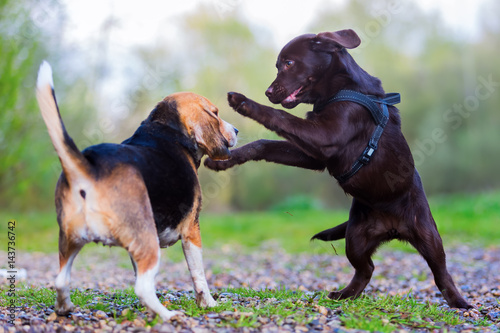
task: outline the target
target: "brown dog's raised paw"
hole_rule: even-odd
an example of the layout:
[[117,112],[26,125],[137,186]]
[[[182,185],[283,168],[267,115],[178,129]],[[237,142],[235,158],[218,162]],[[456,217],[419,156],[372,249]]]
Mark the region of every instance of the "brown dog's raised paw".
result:
[[230,160],[232,159],[227,160],[219,161],[212,160],[211,158],[207,158],[204,162],[204,165],[208,168],[215,171],[221,171],[225,170],[234,166],[234,161]]
[[243,115],[247,114],[246,113],[246,107],[248,99],[243,95],[239,93],[233,92],[229,92],[228,95],[228,102],[231,107],[237,112]]

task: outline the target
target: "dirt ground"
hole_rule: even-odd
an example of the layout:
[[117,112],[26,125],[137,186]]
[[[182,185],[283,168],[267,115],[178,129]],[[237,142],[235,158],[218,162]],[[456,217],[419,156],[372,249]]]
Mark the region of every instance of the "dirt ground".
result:
[[[250,254],[240,254],[238,250],[225,248],[215,251],[205,251],[204,260],[209,287],[222,298],[235,302],[244,301],[242,297],[221,294],[221,289],[226,287],[267,288],[283,288],[310,292],[336,289],[350,281],[353,271],[344,255],[307,254],[289,255],[273,244],[268,244]],[[460,315],[466,319],[485,319],[488,324],[482,331],[500,331],[500,248],[474,248],[464,246],[447,250],[448,268],[463,296],[478,309],[466,312],[462,311]],[[256,331],[248,328],[232,329],[217,329],[217,317],[232,315],[223,313],[201,318],[188,318],[182,324],[163,323],[151,328],[144,328],[145,320],[138,320],[128,325],[116,325],[104,311],[83,311],[75,318],[56,318],[51,305],[42,311],[27,307],[17,308],[15,326],[7,324],[8,310],[3,306],[0,315],[0,332],[91,331],[98,329],[104,331],[180,331],[185,332]],[[434,283],[432,275],[424,260],[417,254],[383,250],[374,256],[375,270],[374,275],[365,292],[369,294],[393,295],[410,293],[418,300],[448,307]],[[118,289],[133,286],[134,276],[128,257],[117,249],[95,248],[78,255],[72,273],[72,288],[87,288],[98,289],[105,293],[108,288]],[[20,273],[17,280],[28,286],[52,287],[58,268],[57,254],[19,253],[16,259]],[[168,290],[172,294],[189,292],[193,289],[185,261],[172,262],[164,254],[157,280],[157,290]],[[325,331],[354,331],[343,328],[338,315],[329,311],[307,326],[300,326],[289,323],[279,326],[271,321],[262,323],[257,331],[278,332]],[[467,322],[457,327],[446,327],[449,331],[478,331],[473,324]],[[75,320],[88,319],[88,325],[74,327]],[[0,277],[1,289],[9,288],[9,283],[5,277]],[[4,258],[8,254],[0,252]]]

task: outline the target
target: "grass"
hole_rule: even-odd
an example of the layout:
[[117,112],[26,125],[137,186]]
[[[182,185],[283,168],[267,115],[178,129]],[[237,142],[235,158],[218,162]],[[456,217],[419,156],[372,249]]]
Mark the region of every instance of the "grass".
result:
[[[203,318],[215,313],[220,314],[218,325],[225,328],[238,327],[259,328],[263,323],[272,321],[279,325],[292,323],[304,326],[318,319],[321,313],[334,314],[342,327],[350,329],[359,329],[382,332],[392,332],[398,329],[441,329],[447,326],[454,326],[464,322],[455,311],[441,309],[434,305],[420,303],[409,295],[399,296],[363,296],[356,300],[334,301],[327,298],[325,292],[318,292],[312,295],[284,289],[272,290],[256,290],[240,288],[222,290],[218,293],[227,293],[236,294],[245,301],[235,303],[231,300],[224,302],[220,299],[217,308],[203,309],[197,306],[191,293],[174,300],[167,299],[163,293],[160,297],[160,301],[171,310],[181,310],[190,317]],[[132,289],[123,290],[111,290],[103,294],[94,290],[73,290],[71,296],[73,303],[82,310],[103,311],[109,315],[109,319],[119,323],[126,321],[132,321],[137,318],[145,318],[148,326],[154,326],[160,319],[145,314],[146,309],[140,304]],[[16,299],[19,305],[42,309],[55,303],[55,291],[47,288],[31,288],[24,286],[17,289]],[[8,301],[7,292],[3,289],[0,293],[0,303]],[[482,320],[469,322],[479,326],[486,325]]]
[[354,328],[372,331],[380,331],[391,332],[402,326],[413,328],[438,329],[444,325],[457,325],[463,322],[455,312],[442,310],[435,305],[419,303],[413,298],[405,295],[403,296],[395,296],[375,297],[369,296],[363,297],[355,301],[346,302],[342,307],[343,312],[341,319],[344,325],[348,328]]
[[[236,247],[243,251],[252,251],[264,242],[272,240],[278,242],[281,247],[290,253],[332,253],[331,244],[320,242],[309,242],[310,237],[318,232],[346,221],[348,217],[348,210],[325,211],[321,210],[303,210],[284,207],[282,211],[260,212],[246,212],[218,215],[203,212],[200,218],[204,248],[218,249],[222,246]],[[479,246],[496,246],[500,237],[500,229],[495,226],[500,225],[500,191],[470,195],[455,195],[430,199],[431,208],[446,247],[467,243]],[[26,251],[57,252],[58,228],[54,212],[9,213],[0,211],[0,220],[7,222],[11,219],[16,219],[16,249]],[[343,240],[333,243],[337,252],[342,255],[344,246]],[[390,246],[398,249],[409,250],[409,246],[392,241]],[[182,255],[180,250],[168,250],[173,252],[172,257],[180,260]],[[6,226],[0,233],[0,237],[6,238]]]

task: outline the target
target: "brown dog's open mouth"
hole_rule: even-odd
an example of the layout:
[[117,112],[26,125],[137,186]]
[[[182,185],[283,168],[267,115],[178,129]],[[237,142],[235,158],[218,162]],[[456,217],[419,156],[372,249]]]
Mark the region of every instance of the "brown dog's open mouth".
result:
[[301,86],[291,94],[282,101],[282,103],[293,103],[297,101],[297,96],[301,91],[303,88],[303,86]]

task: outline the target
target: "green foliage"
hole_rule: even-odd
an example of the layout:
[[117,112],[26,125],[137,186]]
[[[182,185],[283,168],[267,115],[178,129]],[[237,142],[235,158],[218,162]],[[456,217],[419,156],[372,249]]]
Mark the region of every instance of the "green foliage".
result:
[[458,243],[462,242],[471,243],[479,246],[490,245],[497,245],[500,238],[500,230],[494,226],[500,225],[500,193],[496,192],[485,192],[485,193],[474,195],[466,194],[437,197],[431,201],[431,209],[441,234],[445,243]]
[[[58,27],[54,27],[60,18],[57,11],[58,3],[52,0],[40,2],[31,0],[23,1],[6,0],[0,3],[2,18],[0,23],[0,104],[2,108],[0,116],[0,208],[7,208],[12,211],[53,206],[53,196],[55,184],[61,171],[60,165],[51,143],[44,123],[41,117],[35,96],[35,84],[38,67],[43,59],[47,57],[47,49],[57,53]],[[63,101],[59,105],[67,122],[67,129],[81,148],[103,141],[103,136],[96,132],[94,114],[92,106],[97,97],[89,94],[82,75],[75,79],[58,69],[59,62],[53,62],[56,88],[59,97],[64,96]],[[66,76],[63,81],[59,81],[57,76],[58,72]],[[90,132],[86,125],[89,121],[93,126]],[[58,57],[55,53],[51,58]]]
[[16,236],[16,249],[33,252],[37,251],[49,253],[53,252],[57,252],[58,240],[59,231],[55,212],[34,211],[15,214],[10,211],[0,211],[0,219],[3,221],[8,221],[12,219],[16,221],[16,226],[15,230]]
[[[310,238],[316,233],[344,222],[348,219],[348,211],[344,210],[333,211],[296,209],[292,206],[287,206],[285,210],[265,212],[222,214],[202,213],[200,220],[204,249],[219,249],[222,244],[245,251],[251,251],[265,243],[272,241],[290,253],[344,253],[344,241],[338,241],[331,243],[335,247],[333,251],[331,244],[319,241],[309,242]],[[496,227],[500,222],[500,192],[486,192],[481,194],[438,197],[430,200],[431,209],[446,247],[466,243],[478,246],[497,245],[500,238],[500,230]],[[14,218],[17,222],[16,227],[17,249],[27,251],[57,252],[58,229],[55,213],[36,212],[15,214],[0,212],[0,220],[7,221]],[[169,249],[166,257],[176,261],[184,259],[179,244]],[[387,246],[407,251],[413,251],[409,245],[394,241]],[[125,251],[120,250],[126,256]]]
[[0,186],[0,207],[12,204],[17,207],[21,206],[19,198],[29,202],[36,201],[41,189],[49,185],[43,180],[49,166],[42,158],[41,162],[38,157],[48,154],[50,147],[40,146],[39,133],[36,128],[40,119],[34,97],[34,68],[36,60],[40,53],[39,38],[40,34],[29,17],[29,11],[24,8],[20,2],[12,1],[5,1],[0,4],[0,12],[2,12],[2,20],[0,24],[0,95],[0,105],[2,109],[0,113]]
[[270,208],[271,211],[275,211],[286,212],[291,210],[294,211],[314,211],[321,210],[322,206],[321,202],[311,197],[303,195],[292,196],[287,198],[283,201],[275,205]]

